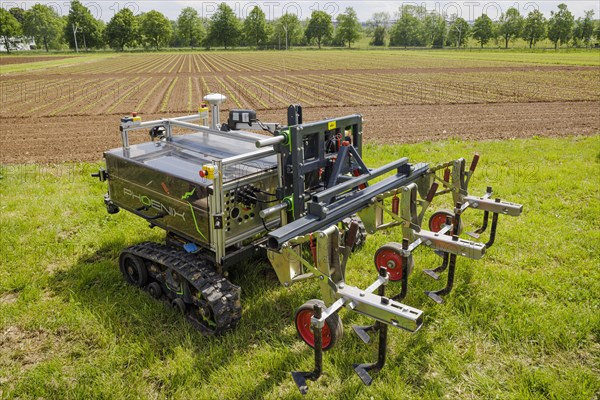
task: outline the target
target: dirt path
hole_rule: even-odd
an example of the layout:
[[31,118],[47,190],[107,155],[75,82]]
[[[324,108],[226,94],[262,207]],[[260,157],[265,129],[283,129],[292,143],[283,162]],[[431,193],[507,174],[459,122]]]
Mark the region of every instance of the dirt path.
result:
[[[555,102],[549,103],[428,105],[382,106],[368,106],[304,108],[304,119],[308,121],[329,117],[336,117],[354,113],[362,113],[365,119],[364,136],[366,142],[377,143],[411,143],[429,140],[433,141],[454,138],[478,140],[505,139],[541,136],[591,135],[600,133],[600,102]],[[104,150],[120,146],[120,136],[118,131],[119,117],[98,115],[82,117],[0,118],[0,163],[60,162],[67,161],[100,161]],[[285,120],[285,109],[262,112],[260,118],[264,121],[281,122]],[[147,140],[144,132],[136,134],[132,141]],[[143,115],[144,120],[162,117],[167,115]]]

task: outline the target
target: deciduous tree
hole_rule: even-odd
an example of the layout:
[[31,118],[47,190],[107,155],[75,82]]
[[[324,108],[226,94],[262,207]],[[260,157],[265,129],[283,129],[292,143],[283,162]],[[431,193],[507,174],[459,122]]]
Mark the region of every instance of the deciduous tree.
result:
[[530,48],[545,37],[546,33],[546,19],[542,13],[538,9],[530,12],[524,22],[522,33],[522,38],[528,42]]
[[10,49],[15,46],[15,42],[22,33],[22,29],[21,25],[15,17],[8,11],[0,7],[0,37],[7,53],[10,53]]
[[233,10],[226,3],[222,3],[218,6],[217,10],[210,20],[209,32],[207,38],[207,44],[222,45],[225,49],[238,43],[241,33],[240,23]]
[[343,14],[338,14],[337,21],[336,36],[341,43],[348,43],[348,47],[351,48],[351,44],[361,37],[362,27],[358,19],[357,15],[355,11],[352,7],[348,7]]
[[593,10],[585,11],[585,18],[578,18],[573,33],[573,40],[576,45],[582,44],[586,45],[586,46],[590,44],[594,35],[594,19],[593,21],[594,12]]
[[512,7],[502,14],[500,18],[499,33],[505,41],[505,48],[508,49],[509,40],[519,37],[523,28],[523,18],[520,13],[516,8]]
[[191,7],[185,7],[179,14],[176,25],[178,36],[182,39],[184,44],[193,48],[200,45],[206,33],[201,19],[197,11]]
[[268,32],[266,18],[265,13],[256,5],[251,11],[247,17],[244,22],[244,33],[247,41],[258,48],[260,46],[266,42],[268,36],[267,33]]
[[138,35],[138,20],[129,8],[123,8],[114,15],[106,26],[104,33],[106,41],[112,48],[123,51],[126,46],[130,47],[134,45]]
[[23,28],[25,35],[33,37],[38,45],[42,43],[47,53],[50,48],[58,49],[63,41],[63,32],[65,21],[51,8],[42,4],[35,4],[26,12],[25,21]]
[[473,26],[472,31],[472,35],[480,44],[482,48],[486,44],[492,39],[494,34],[493,29],[493,23],[491,19],[485,14],[476,19]]
[[171,22],[160,12],[153,10],[141,15],[140,20],[140,33],[143,40],[146,44],[151,46],[158,50],[160,46],[167,44],[173,33]]
[[386,12],[379,12],[374,14],[371,19],[367,21],[368,32],[372,39],[370,44],[374,46],[385,46],[385,42],[388,31],[390,24],[390,14]]
[[282,41],[287,48],[300,41],[303,35],[301,23],[296,15],[291,13],[286,13],[275,22],[273,31],[272,42],[277,43],[280,49]]
[[316,41],[320,50],[323,40],[331,39],[333,32],[333,24],[331,18],[329,14],[323,11],[313,11],[305,32],[305,35],[308,41],[316,40]]
[[70,4],[70,8],[64,29],[64,36],[70,48],[75,49],[83,46],[87,50],[88,47],[94,47],[98,48],[104,46],[104,39],[102,33],[103,25],[93,17],[89,9],[82,4],[79,0],[72,0]]
[[558,12],[551,11],[551,17],[548,22],[548,37],[555,45],[556,50],[560,41],[561,45],[568,43],[572,36],[574,21],[574,17],[568,9],[566,4],[563,3],[558,5]]
[[417,46],[423,43],[420,36],[422,32],[422,25],[421,21],[418,17],[419,11],[416,7],[409,5],[404,5],[401,9],[398,16],[397,21],[392,27],[390,33],[390,46],[401,46],[405,47],[410,46]]
[[439,14],[435,12],[427,13],[422,20],[422,36],[424,39],[425,45],[434,47],[438,48],[443,47],[445,36],[446,38],[446,22],[444,18]]
[[448,36],[448,40],[452,43],[458,48],[462,47],[464,43],[466,43],[471,31],[470,26],[466,20],[457,16],[451,24],[449,28]]

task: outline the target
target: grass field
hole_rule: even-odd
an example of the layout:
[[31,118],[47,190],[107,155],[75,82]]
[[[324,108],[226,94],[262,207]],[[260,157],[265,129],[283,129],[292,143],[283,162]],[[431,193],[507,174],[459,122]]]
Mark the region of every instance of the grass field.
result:
[[[141,291],[125,284],[116,266],[120,249],[143,240],[162,240],[162,233],[124,212],[111,216],[106,214],[101,198],[107,187],[88,177],[100,166],[93,164],[17,164],[0,166],[0,397],[71,399],[110,398],[189,398],[210,399],[301,398],[288,371],[311,369],[312,353],[296,336],[292,318],[294,310],[306,300],[318,296],[318,285],[312,281],[287,289],[280,287],[270,267],[263,261],[247,262],[232,273],[231,279],[243,288],[244,317],[238,329],[220,338],[205,338],[185,323],[182,318]],[[441,286],[420,273],[438,262],[437,256],[419,251],[406,303],[425,311],[425,327],[415,335],[390,329],[388,365],[367,388],[352,371],[352,363],[374,360],[376,345],[364,345],[351,333],[350,324],[367,322],[353,313],[342,312],[347,333],[341,343],[324,357],[325,376],[311,386],[307,398],[382,399],[591,399],[600,396],[600,201],[597,182],[600,174],[600,135],[585,137],[476,142],[451,141],[382,147],[370,144],[365,147],[367,165],[377,166],[407,154],[414,161],[440,162],[479,151],[483,157],[471,187],[476,194],[491,184],[499,197],[526,205],[521,218],[501,218],[497,243],[480,262],[460,259],[455,289],[442,307],[432,304],[422,291]],[[398,232],[372,235],[364,248],[350,259],[348,282],[363,287],[375,278],[372,256],[379,245],[401,238]]]

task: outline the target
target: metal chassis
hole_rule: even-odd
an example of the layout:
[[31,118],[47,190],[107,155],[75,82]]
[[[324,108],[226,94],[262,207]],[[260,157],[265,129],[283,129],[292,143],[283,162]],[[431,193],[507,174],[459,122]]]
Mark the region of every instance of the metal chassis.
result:
[[[212,188],[212,193],[209,197],[211,214],[210,223],[211,250],[214,254],[214,260],[219,268],[234,264],[246,256],[255,252],[256,242],[247,245],[233,252],[228,252],[223,225],[224,202],[223,197],[224,192],[234,187],[238,183],[224,184],[223,179],[223,172],[227,166],[250,161],[254,161],[275,154],[273,148],[265,148],[248,153],[212,161],[215,171]],[[172,140],[173,128],[177,127],[208,134],[224,136],[252,143],[256,142],[256,137],[245,135],[239,132],[228,132],[211,129],[207,125],[208,113],[202,113],[180,117],[136,123],[122,122],[120,128],[122,138],[124,155],[129,155],[129,132],[156,127],[165,127],[165,134],[164,140],[168,142]],[[193,124],[192,121],[201,121],[202,125]],[[273,228],[275,224],[270,221],[269,226]],[[193,238],[185,238],[190,240]]]
[[[353,327],[360,338],[368,344],[370,331],[379,332],[378,362],[371,364],[355,364],[354,368],[363,382],[368,385],[373,381],[368,372],[380,370],[385,365],[388,325],[412,332],[418,331],[423,324],[423,311],[401,303],[408,291],[408,266],[414,251],[421,245],[431,248],[443,257],[443,263],[437,269],[423,271],[435,279],[439,279],[439,274],[448,269],[448,282],[442,290],[425,292],[434,302],[443,303],[443,296],[452,290],[457,255],[479,260],[494,243],[499,215],[519,216],[523,210],[521,205],[491,199],[491,187],[482,197],[469,196],[468,185],[480,158],[476,155],[469,170],[465,171],[465,159],[460,159],[432,167],[427,164],[410,165],[405,157],[375,170],[369,170],[360,159],[362,147],[362,116],[356,115],[302,125],[302,108],[296,104],[288,109],[288,126],[276,137],[256,142],[257,147],[267,147],[247,154],[214,161],[215,175],[211,199],[211,233],[215,239],[211,246],[218,265],[227,259],[225,238],[222,227],[223,217],[223,190],[227,189],[221,172],[227,165],[254,160],[273,154],[278,156],[279,200],[287,200],[274,212],[280,212],[280,228],[268,233],[267,255],[281,282],[286,286],[310,278],[318,279],[326,310],[316,305],[311,323],[315,337],[315,369],[310,372],[293,372],[292,376],[303,395],[309,390],[305,380],[317,380],[322,373],[322,329],[327,318],[345,307],[376,320],[373,326]],[[340,233],[336,224],[344,218],[358,212],[369,232],[401,226],[403,235],[401,256],[402,272],[401,292],[391,298],[385,296],[385,287],[389,283],[388,266],[379,266],[379,277],[364,290],[345,284],[345,266],[355,238],[347,237],[344,245],[340,245]],[[164,140],[171,140],[173,126],[211,134],[233,136],[238,140],[256,141],[242,134],[217,131],[207,127],[208,113],[141,123],[122,122],[121,129],[124,153],[129,151],[128,132],[162,125],[166,132]],[[426,211],[435,197],[450,193],[456,206],[453,214],[439,232],[432,232],[421,228]],[[469,208],[484,211],[483,225],[471,235],[477,237],[486,230],[491,212],[492,222],[489,241],[484,244],[458,238],[461,214]],[[340,150],[335,160],[327,157],[323,148],[324,130],[336,129],[338,124],[344,128],[350,125],[352,134],[352,145]],[[305,176],[330,166],[334,166],[326,187],[309,197],[305,196]],[[317,148],[315,158],[308,160],[305,156],[306,139],[316,137]],[[351,178],[343,162],[350,155],[358,166],[359,173]],[[401,193],[400,211],[387,207],[386,199]],[[395,170],[396,174],[368,187],[369,182]],[[313,259],[305,258],[303,248],[308,244]],[[189,123],[200,119],[204,126]],[[435,173],[444,169],[443,179]],[[385,223],[386,216],[392,220]]]

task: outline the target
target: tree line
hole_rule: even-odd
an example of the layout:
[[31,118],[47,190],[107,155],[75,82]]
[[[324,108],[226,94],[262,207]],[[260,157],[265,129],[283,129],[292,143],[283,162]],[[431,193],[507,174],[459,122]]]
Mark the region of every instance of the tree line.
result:
[[336,17],[335,24],[330,14],[323,11],[313,11],[309,19],[302,21],[294,14],[288,13],[273,21],[268,21],[264,13],[258,6],[254,7],[245,19],[240,19],[226,3],[221,3],[209,19],[202,18],[193,7],[185,7],[174,22],[155,10],[135,15],[128,7],[118,11],[107,23],[94,18],[90,10],[78,0],[72,0],[68,15],[61,17],[50,7],[38,3],[26,11],[20,8],[0,9],[0,39],[6,50],[10,51],[21,37],[34,38],[36,45],[46,50],[59,49],[66,45],[77,50],[112,48],[119,51],[140,47],[158,49],[164,47],[221,47],[248,46],[258,48],[274,47],[287,49],[291,46],[304,45],[350,46],[364,35],[368,36],[372,46],[464,47],[471,37],[482,46],[494,41],[508,48],[511,41],[521,37],[532,47],[547,37],[557,47],[561,45],[590,46],[594,38],[600,41],[600,21],[593,20],[594,10],[585,12],[585,17],[576,20],[565,4],[560,4],[547,20],[539,10],[532,11],[524,18],[516,8],[510,8],[495,22],[484,13],[471,24],[458,16],[447,18],[436,12],[429,12],[423,7],[407,5],[400,8],[393,22],[390,13],[375,13],[363,28],[353,8],[349,7]]
[[461,47],[465,46],[469,38],[473,38],[481,47],[493,41],[508,49],[510,42],[520,38],[526,41],[530,48],[540,41],[548,38],[556,47],[571,44],[575,46],[591,46],[593,39],[600,40],[600,21],[593,20],[594,10],[586,11],[585,16],[576,20],[565,4],[560,4],[557,11],[552,11],[549,20],[538,10],[531,11],[525,18],[516,8],[508,8],[496,22],[484,13],[470,25],[466,20],[455,15],[448,20],[438,13],[428,11],[423,7],[406,5],[399,10],[396,23],[390,24],[390,16],[386,13],[376,13],[368,23],[368,27],[373,31],[371,45],[384,46],[389,39],[389,45],[402,47],[415,46],[426,46],[439,47],[448,46]]

